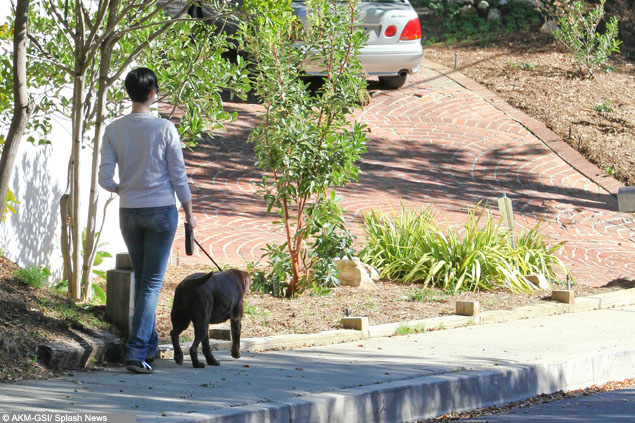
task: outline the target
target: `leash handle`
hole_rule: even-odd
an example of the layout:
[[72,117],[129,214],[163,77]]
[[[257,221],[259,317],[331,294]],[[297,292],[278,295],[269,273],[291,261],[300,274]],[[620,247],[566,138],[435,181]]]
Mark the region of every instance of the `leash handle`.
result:
[[185,240],[186,254],[189,256],[193,254],[193,247],[192,242],[196,243],[196,244],[216,266],[221,272],[222,270],[221,268],[205,249],[201,245],[198,241],[194,238],[193,229],[189,223],[185,222],[184,224],[185,234]]

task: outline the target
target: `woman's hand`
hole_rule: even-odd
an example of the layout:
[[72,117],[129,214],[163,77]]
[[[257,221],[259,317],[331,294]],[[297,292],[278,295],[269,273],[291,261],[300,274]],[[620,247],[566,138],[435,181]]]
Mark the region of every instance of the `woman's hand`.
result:
[[197,225],[197,223],[192,211],[192,202],[190,201],[182,204],[182,207],[185,213],[185,220],[192,228],[193,230]]

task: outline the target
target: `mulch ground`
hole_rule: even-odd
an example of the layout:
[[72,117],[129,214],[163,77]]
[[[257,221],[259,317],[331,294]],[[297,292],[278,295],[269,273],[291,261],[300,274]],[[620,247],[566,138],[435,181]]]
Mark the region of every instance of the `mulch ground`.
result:
[[593,79],[574,76],[575,67],[567,52],[550,36],[533,29],[511,34],[503,34],[496,40],[484,46],[478,41],[460,43],[449,45],[441,44],[424,47],[424,58],[453,69],[456,54],[458,71],[495,92],[511,105],[543,123],[598,167],[599,171],[615,177],[626,185],[635,185],[635,63],[618,54],[610,57],[611,72],[598,71]]

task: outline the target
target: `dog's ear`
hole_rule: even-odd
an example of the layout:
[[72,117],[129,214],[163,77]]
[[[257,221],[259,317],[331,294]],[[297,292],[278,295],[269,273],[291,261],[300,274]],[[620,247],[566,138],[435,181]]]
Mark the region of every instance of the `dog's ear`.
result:
[[246,294],[251,292],[251,278],[249,274],[249,273],[242,271],[241,274],[244,286],[244,290]]

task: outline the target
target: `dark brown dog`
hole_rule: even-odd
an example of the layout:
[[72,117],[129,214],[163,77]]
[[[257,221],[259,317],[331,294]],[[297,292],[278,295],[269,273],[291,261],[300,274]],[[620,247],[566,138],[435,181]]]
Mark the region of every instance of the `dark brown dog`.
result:
[[198,273],[188,276],[177,286],[174,296],[173,307],[171,313],[172,329],[170,333],[174,350],[174,359],[177,364],[183,364],[183,353],[180,347],[179,336],[192,322],[194,327],[195,338],[190,348],[190,354],[193,366],[201,369],[205,365],[199,361],[197,354],[198,346],[202,342],[203,352],[208,364],[216,366],[221,364],[213,356],[209,343],[208,324],[221,323],[230,319],[232,340],[231,355],[235,358],[240,358],[240,343],[241,321],[243,314],[243,300],[245,295],[249,290],[251,280],[249,274],[242,271],[232,269],[226,271],[206,274]]

